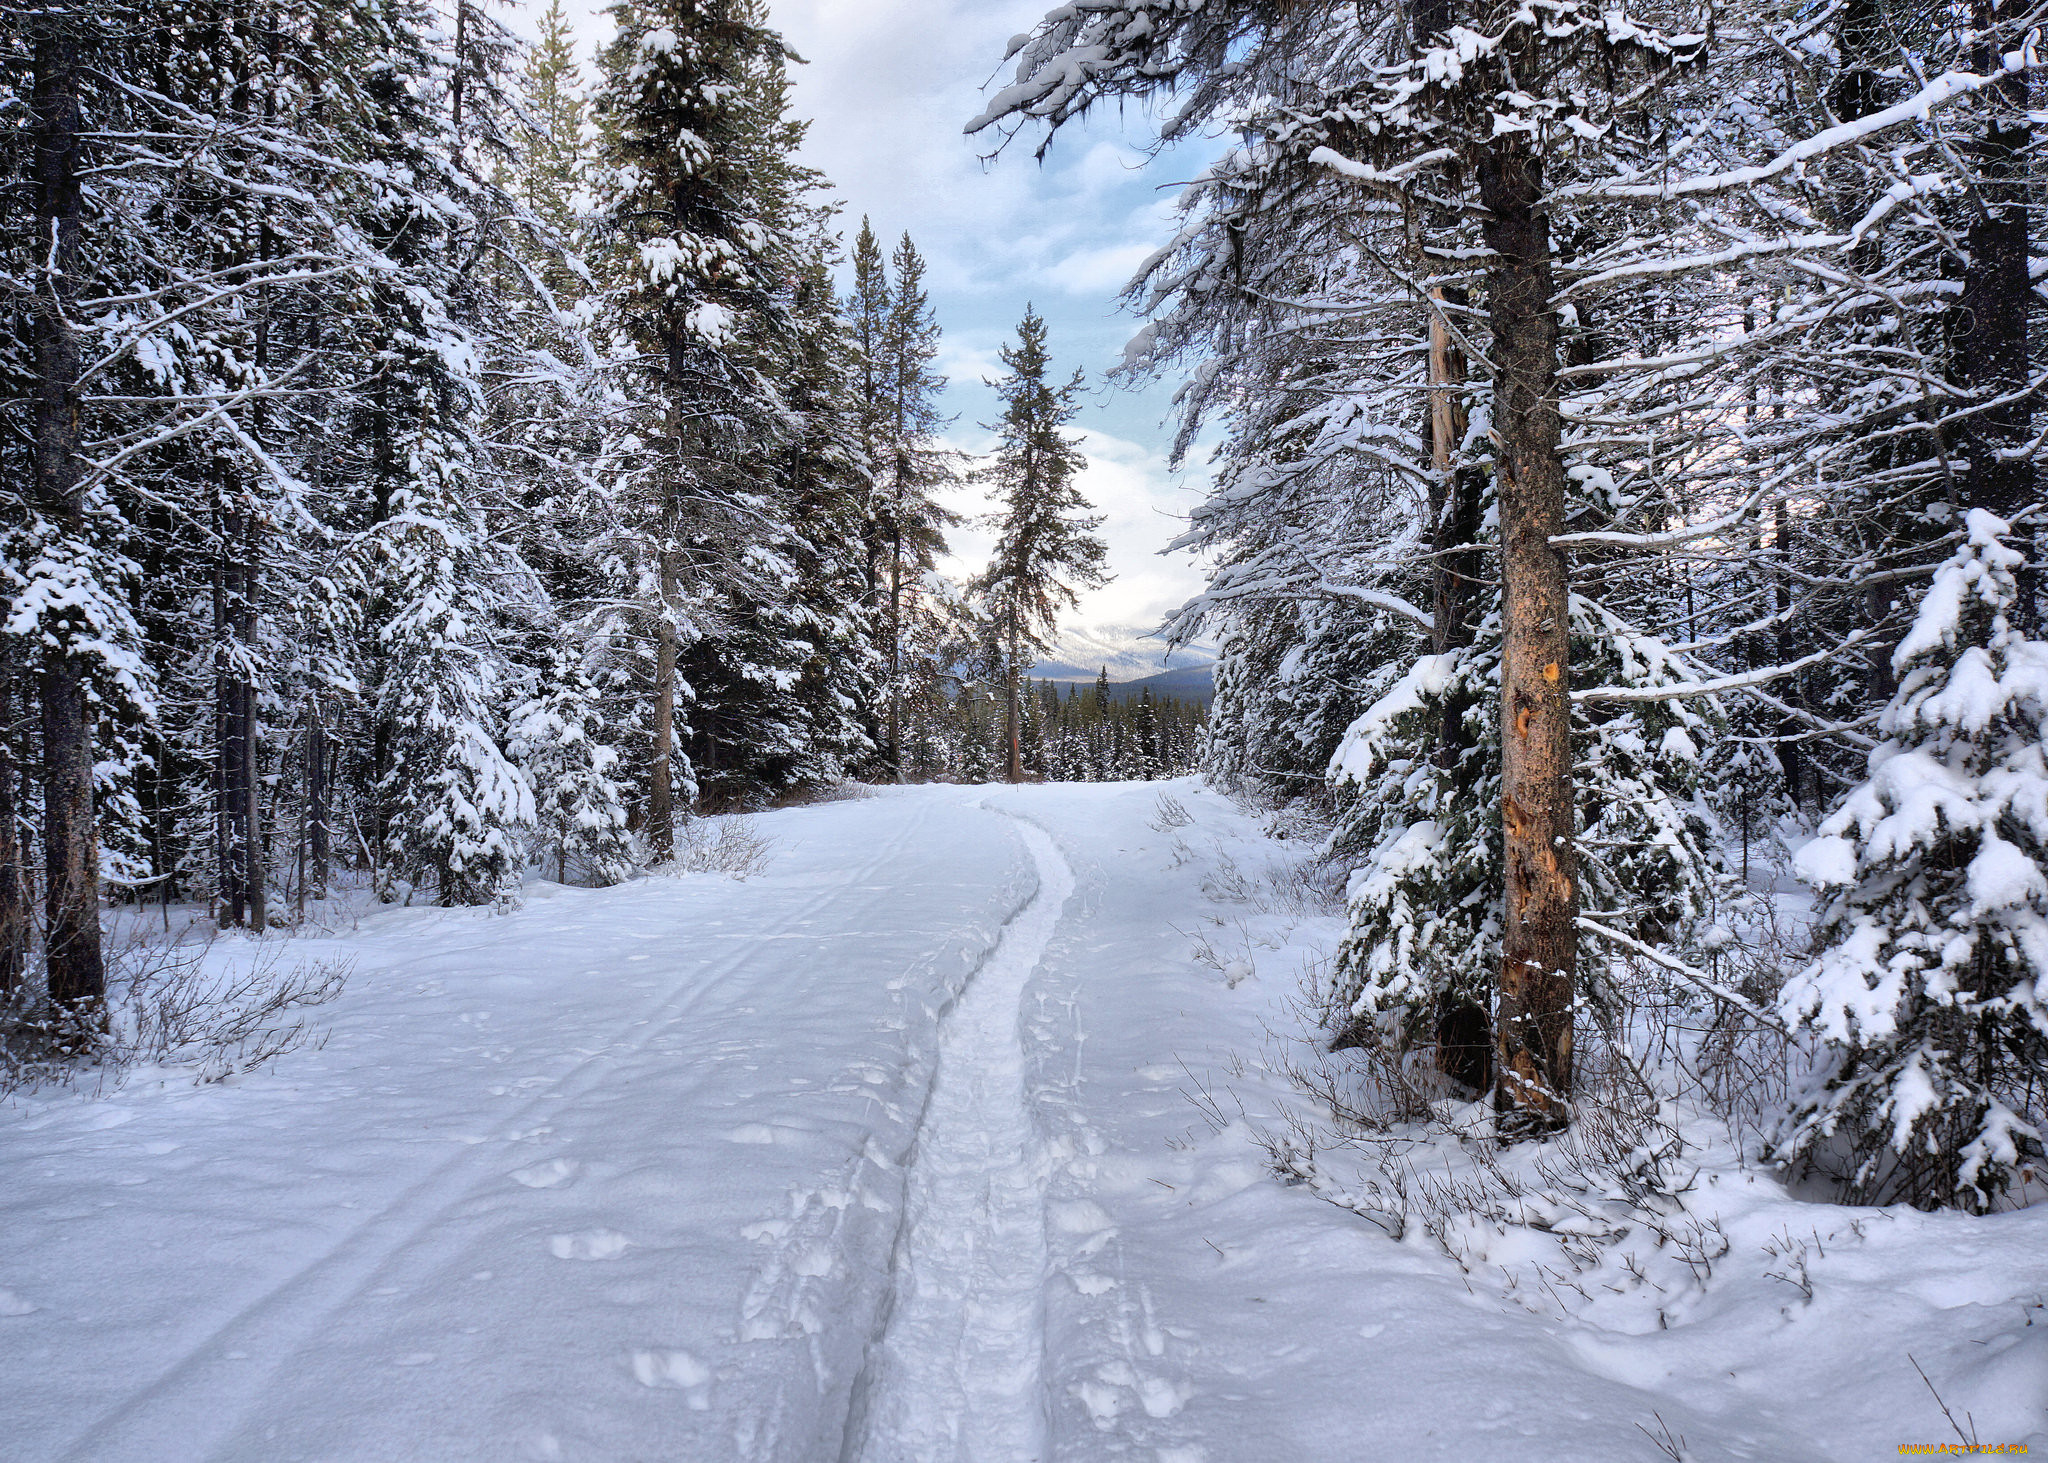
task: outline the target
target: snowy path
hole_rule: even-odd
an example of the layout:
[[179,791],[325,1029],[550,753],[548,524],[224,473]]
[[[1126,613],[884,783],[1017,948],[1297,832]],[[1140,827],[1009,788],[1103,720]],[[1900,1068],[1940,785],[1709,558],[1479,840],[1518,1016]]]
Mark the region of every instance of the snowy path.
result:
[[1074,886],[1073,875],[1046,832],[1020,824],[1041,881],[1034,900],[1007,928],[999,946],[943,1021],[936,1084],[916,1142],[890,1320],[871,1361],[855,1456],[863,1463],[968,1463],[974,1460],[1035,1460],[1044,1456],[1045,1409],[1042,1391],[1043,1295],[1047,1274],[1044,1160],[1026,1103],[1020,1012],[1026,982],[1039,965]]
[[[264,1365],[264,1358],[293,1358],[314,1347],[330,1352],[344,1314],[400,1287],[377,1285],[412,1265],[484,1190],[504,1185],[499,1165],[479,1159],[480,1145],[465,1144],[336,1239],[313,1250],[305,1263],[243,1305],[100,1419],[60,1455],[68,1463],[148,1452],[170,1436],[192,1443],[228,1434],[264,1393],[278,1386],[283,1368]],[[579,1049],[566,1073],[531,1080],[531,1093],[494,1121],[513,1134],[527,1134],[538,1121],[569,1122],[610,1084],[631,1079],[650,1049],[688,1023],[756,951],[739,944],[713,965],[680,982],[587,1048]],[[843,882],[809,897],[757,936],[762,942],[788,939],[811,923],[850,887],[865,888],[880,869],[902,854],[917,825],[913,821],[883,843]],[[627,1235],[602,1227],[549,1236],[550,1252],[556,1259],[612,1259],[632,1242]],[[524,1188],[551,1189],[575,1177],[574,1161],[556,1158],[517,1169],[508,1176]],[[417,1351],[396,1358],[396,1367],[426,1367],[439,1359],[433,1352]]]
[[[1566,1313],[1535,1285],[1507,1294],[1498,1262],[1555,1258],[1552,1240],[1521,1229],[1472,1236],[1494,1259],[1459,1268],[1415,1225],[1404,1241],[1274,1178],[1248,1127],[1285,1092],[1267,1057],[1301,968],[1332,945],[1338,925],[1258,878],[1297,852],[1220,798],[1184,781],[1170,787],[1193,821],[1161,820],[1157,786],[928,787],[763,816],[772,862],[746,883],[700,874],[589,892],[538,883],[513,915],[392,908],[291,952],[358,963],[324,1047],[222,1087],[164,1073],[97,1100],[62,1094],[0,1109],[0,1460],[10,1463],[962,1463],[1292,1463],[1322,1459],[1632,1463],[1661,1456],[1643,1432],[1668,1426],[1701,1462],[1851,1463],[1947,1435],[1915,1364],[1986,1439],[2048,1445],[2048,1211],[1981,1220],[1791,1204],[1768,1178],[1732,1170],[1702,1175],[1695,1203],[1721,1206],[1713,1286],[1658,1293],[1655,1310],[1588,1284],[1610,1317]],[[1812,1230],[1810,1298],[1781,1274]],[[223,940],[211,959],[246,959],[248,942]]]

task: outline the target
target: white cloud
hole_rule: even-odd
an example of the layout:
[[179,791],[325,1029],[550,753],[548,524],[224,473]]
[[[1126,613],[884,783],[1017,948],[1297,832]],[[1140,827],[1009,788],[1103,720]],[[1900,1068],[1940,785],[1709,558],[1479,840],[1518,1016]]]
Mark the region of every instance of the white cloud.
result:
[[[1149,633],[1203,587],[1203,574],[1191,555],[1160,552],[1184,527],[1184,516],[1193,499],[1190,490],[1175,480],[1160,449],[1100,432],[1086,432],[1078,441],[1089,462],[1079,481],[1082,492],[1105,519],[1099,532],[1107,545],[1114,583],[1086,595],[1063,629],[1068,635],[1126,645]],[[994,543],[994,531],[977,522],[990,510],[978,487],[969,485],[949,496],[947,504],[971,519],[950,535],[951,554],[941,568],[963,581],[981,569]],[[986,433],[956,434],[950,444],[971,455],[986,453],[993,444]]]

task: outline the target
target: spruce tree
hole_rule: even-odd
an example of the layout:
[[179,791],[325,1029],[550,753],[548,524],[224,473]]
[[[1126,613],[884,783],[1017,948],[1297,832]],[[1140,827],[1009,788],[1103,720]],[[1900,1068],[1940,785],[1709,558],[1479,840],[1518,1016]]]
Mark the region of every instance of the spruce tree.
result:
[[870,486],[862,539],[869,589],[870,617],[886,679],[878,734],[885,769],[891,777],[902,777],[901,740],[909,706],[936,693],[935,678],[945,669],[915,648],[933,633],[924,585],[946,547],[945,531],[959,520],[934,495],[958,480],[954,454],[937,444],[938,435],[950,421],[937,404],[948,382],[933,369],[941,333],[924,286],[925,262],[906,232],[886,265],[869,222],[865,218],[854,245],[854,292],[847,305],[856,353],[858,433],[869,458]]
[[553,858],[557,882],[567,882],[572,866],[598,888],[618,883],[632,871],[624,796],[612,776],[619,757],[607,741],[597,693],[573,649],[557,649],[533,698],[513,710],[508,745],[534,787],[536,853]]
[[[696,775],[683,745],[692,686],[679,670],[683,654],[719,628],[725,590],[748,566],[745,547],[757,524],[736,464],[746,446],[779,434],[780,402],[750,358],[748,337],[776,308],[766,252],[771,241],[746,164],[754,156],[748,78],[784,49],[746,0],[624,0],[610,9],[616,34],[600,58],[602,80],[593,108],[605,141],[603,236],[610,306],[622,338],[616,358],[630,363],[626,393],[636,408],[615,426],[603,460],[619,513],[605,553],[622,592],[616,638],[645,699],[645,829],[656,862],[673,855],[679,792],[693,791]],[[651,658],[629,648],[652,645]]]
[[2048,725],[2048,643],[2028,637],[2015,622],[2024,556],[2007,543],[2012,527],[1977,508],[1966,516],[1967,538],[1930,583],[1894,659],[1899,685],[1878,726],[1885,739],[1870,753],[1869,774],[1801,851],[1798,868],[1828,896],[1819,925],[1823,953],[1781,992],[1780,1012],[1821,1048],[1777,1139],[1780,1160],[1833,1173],[1851,1202],[1988,1209],[2000,1200],[2026,1158],[2040,1156],[2044,1136],[2035,1121],[2048,1051]]
[[989,427],[999,438],[992,462],[975,472],[975,480],[991,486],[1002,507],[988,519],[999,535],[989,564],[969,590],[987,614],[1005,701],[1007,775],[1012,782],[1021,781],[1019,705],[1021,679],[1037,655],[1052,645],[1060,612],[1079,603],[1079,591],[1107,584],[1106,546],[1095,534],[1103,519],[1093,514],[1075,481],[1087,462],[1065,433],[1078,409],[1073,399],[1083,379],[1079,370],[1063,385],[1050,381],[1045,322],[1028,306],[1015,345],[1000,350],[1008,374],[993,384],[1005,407],[1001,420]]

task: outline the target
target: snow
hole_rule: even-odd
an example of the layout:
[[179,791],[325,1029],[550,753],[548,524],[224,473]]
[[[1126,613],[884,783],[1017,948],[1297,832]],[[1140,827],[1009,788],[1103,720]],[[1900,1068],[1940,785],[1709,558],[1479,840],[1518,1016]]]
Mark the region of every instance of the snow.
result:
[[[1209,879],[1223,857],[1254,870],[1301,853],[1192,780],[1171,783],[917,788],[761,816],[772,859],[745,882],[701,872],[584,891],[533,880],[513,913],[382,908],[341,933],[291,942],[293,958],[354,960],[324,1045],[222,1085],[160,1071],[101,1096],[46,1092],[0,1112],[0,1433],[8,1459],[177,1460],[613,1459],[1250,1462],[1357,1457],[1631,1460],[1658,1456],[1641,1429],[1669,1425],[1697,1458],[1869,1459],[1951,1436],[1915,1365],[1985,1440],[2048,1446],[2048,1208],[1973,1218],[1809,1203],[1704,1139],[1688,1212],[1717,1222],[1727,1245],[1700,1286],[1668,1255],[1642,1257],[1667,1297],[1624,1283],[1618,1255],[1581,1282],[1595,1299],[1558,1308],[1506,1283],[1549,1261],[1560,1237],[1524,1226],[1475,1227],[1463,1268],[1419,1231],[1397,1241],[1353,1213],[1274,1180],[1252,1132],[1290,1099],[1265,1032],[1295,1030],[1295,979],[1333,946],[1342,922]],[[1163,789],[1194,817],[1169,833],[1151,827]],[[222,940],[209,960],[246,960],[251,941]],[[1202,929],[1221,958],[1205,963],[1184,932]]]

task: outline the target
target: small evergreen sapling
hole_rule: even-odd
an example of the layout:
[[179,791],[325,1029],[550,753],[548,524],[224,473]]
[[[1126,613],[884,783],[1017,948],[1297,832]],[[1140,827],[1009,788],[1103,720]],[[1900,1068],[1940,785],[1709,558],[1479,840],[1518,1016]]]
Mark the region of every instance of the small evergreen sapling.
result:
[[623,881],[633,870],[623,795],[613,776],[619,754],[606,742],[597,691],[571,650],[557,650],[535,697],[519,706],[512,715],[510,749],[535,787],[536,851],[553,859],[558,881],[566,882],[572,864],[596,887],[605,887]]
[[1817,1059],[1778,1135],[1777,1158],[1798,1168],[1841,1168],[1845,1192],[1853,1201],[1989,1209],[2010,1184],[2025,1155],[2040,1153],[2044,1087],[2048,1087],[2048,782],[2048,643],[2024,637],[2012,623],[2023,555],[2005,543],[2011,526],[1986,511],[1967,514],[1967,540],[1938,571],[1892,661],[1900,683],[1879,724],[1884,739],[1870,755],[1869,773],[1797,857],[1799,872],[1828,895],[1819,924],[1824,952],[1781,993],[1780,1012],[1818,1044]]

